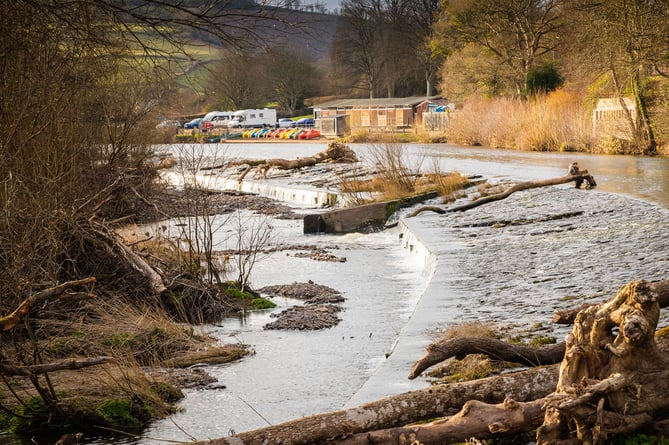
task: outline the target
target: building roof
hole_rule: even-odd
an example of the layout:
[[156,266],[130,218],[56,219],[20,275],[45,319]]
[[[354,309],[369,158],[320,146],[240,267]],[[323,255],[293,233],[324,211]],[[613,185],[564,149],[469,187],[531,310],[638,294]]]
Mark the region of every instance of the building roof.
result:
[[426,101],[437,100],[443,98],[440,96],[412,96],[401,98],[392,98],[338,99],[329,101],[319,104],[314,104],[312,109],[330,109],[335,108],[339,109],[366,108],[403,108],[415,106]]

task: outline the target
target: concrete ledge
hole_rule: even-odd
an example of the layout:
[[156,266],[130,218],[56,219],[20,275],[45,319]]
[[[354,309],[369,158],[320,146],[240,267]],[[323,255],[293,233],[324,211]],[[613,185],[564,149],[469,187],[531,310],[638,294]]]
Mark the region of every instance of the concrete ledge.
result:
[[305,215],[303,220],[304,224],[302,231],[306,234],[329,233],[346,233],[358,231],[369,231],[382,229],[390,216],[397,210],[439,196],[435,191],[402,199],[389,201],[366,204],[348,208],[344,208],[322,213]]

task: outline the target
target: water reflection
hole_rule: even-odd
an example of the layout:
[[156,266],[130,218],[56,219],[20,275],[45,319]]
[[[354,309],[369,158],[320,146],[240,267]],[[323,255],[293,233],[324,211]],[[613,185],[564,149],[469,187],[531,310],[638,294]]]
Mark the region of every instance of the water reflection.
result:
[[529,152],[493,149],[461,147],[444,144],[416,144],[412,149],[415,156],[424,154],[439,161],[440,168],[444,171],[456,170],[468,174],[478,174],[495,178],[509,178],[515,180],[527,180],[551,178],[566,174],[568,165],[576,160],[582,168],[588,169],[598,182],[598,190],[631,196],[656,203],[669,209],[669,158],[599,155],[576,153]]

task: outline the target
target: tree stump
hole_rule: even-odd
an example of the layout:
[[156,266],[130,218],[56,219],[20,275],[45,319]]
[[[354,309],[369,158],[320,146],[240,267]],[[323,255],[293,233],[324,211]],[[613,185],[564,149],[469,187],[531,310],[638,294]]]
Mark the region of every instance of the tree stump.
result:
[[656,413],[667,407],[665,383],[668,362],[657,347],[654,336],[659,317],[659,306],[655,288],[645,281],[639,280],[626,285],[610,300],[584,309],[577,315],[572,333],[566,336],[566,352],[560,368],[560,374],[556,391],[548,397],[543,425],[537,431],[537,444],[605,444],[608,435],[635,430],[651,424]]

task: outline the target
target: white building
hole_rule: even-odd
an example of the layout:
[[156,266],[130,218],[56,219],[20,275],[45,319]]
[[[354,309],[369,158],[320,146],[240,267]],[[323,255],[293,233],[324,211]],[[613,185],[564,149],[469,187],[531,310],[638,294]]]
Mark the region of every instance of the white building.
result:
[[[593,132],[596,137],[612,137],[629,140],[633,139],[632,134],[634,128],[630,128],[629,120],[618,98],[607,98],[599,100],[593,114]],[[632,117],[632,121],[636,126],[637,114],[636,104],[633,98],[625,97],[623,100],[628,111]]]

